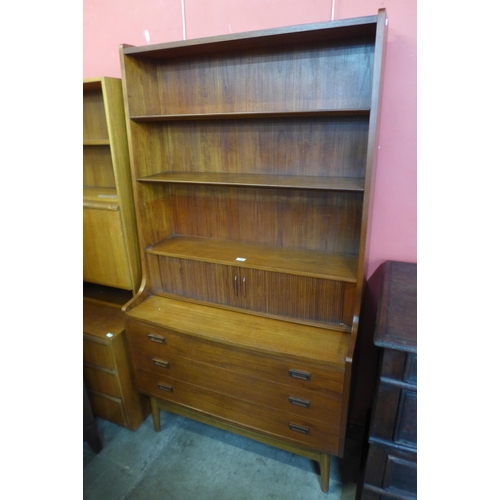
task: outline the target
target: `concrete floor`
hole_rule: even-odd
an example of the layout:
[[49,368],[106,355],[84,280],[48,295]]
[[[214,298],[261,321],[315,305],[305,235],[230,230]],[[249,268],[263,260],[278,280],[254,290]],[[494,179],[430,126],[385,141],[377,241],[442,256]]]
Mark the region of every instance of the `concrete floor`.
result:
[[316,462],[167,412],[161,411],[161,432],[155,433],[150,415],[138,430],[133,432],[97,417],[97,428],[104,448],[97,456],[85,442],[83,448],[83,500],[195,500],[313,500],[317,499],[344,500],[354,500],[359,476],[363,434],[362,429],[354,426],[349,428],[344,459],[332,458],[329,494],[321,493],[319,471]]

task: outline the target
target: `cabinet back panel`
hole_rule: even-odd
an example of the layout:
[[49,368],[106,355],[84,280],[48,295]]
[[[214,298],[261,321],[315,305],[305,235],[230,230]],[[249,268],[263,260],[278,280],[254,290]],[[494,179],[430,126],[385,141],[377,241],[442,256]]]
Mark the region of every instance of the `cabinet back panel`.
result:
[[235,173],[353,177],[364,178],[367,151],[368,117],[343,117],[332,118],[304,118],[265,120],[260,119],[176,122],[140,124],[135,126],[133,140],[135,144],[148,144],[148,148],[136,147],[141,156],[135,156],[143,176],[166,171]]
[[209,186],[171,185],[174,229],[177,234],[283,247],[306,249],[357,255],[359,243],[359,230],[361,222],[362,194],[356,193],[276,189],[272,188],[244,188],[217,186]]
[[108,146],[83,146],[83,183],[84,187],[107,187],[112,188],[116,187],[110,147]]
[[[209,58],[202,56],[196,57],[156,60],[157,72],[143,72],[140,82],[144,90],[140,98],[135,95],[131,101],[130,116],[148,114],[155,109],[155,114],[249,112],[268,111],[297,111],[331,109],[349,109],[368,108],[370,104],[374,49],[373,40],[360,39],[347,43],[336,42],[316,43],[312,46],[300,45],[292,49],[286,46],[213,55]],[[135,61],[129,65],[146,63]]]
[[101,89],[96,89],[83,92],[83,140],[103,140],[109,138],[106,120],[103,94]]

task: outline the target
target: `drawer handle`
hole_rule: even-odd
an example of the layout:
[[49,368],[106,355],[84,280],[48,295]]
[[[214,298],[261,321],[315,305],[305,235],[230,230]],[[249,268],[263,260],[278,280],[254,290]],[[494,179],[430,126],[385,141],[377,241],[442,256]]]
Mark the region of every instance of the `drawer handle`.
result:
[[166,339],[163,336],[151,333],[150,333],[147,335],[151,341],[159,343],[166,343]]
[[311,374],[307,372],[293,369],[289,369],[289,374],[291,377],[303,380],[310,381],[311,377]]
[[165,384],[159,383],[157,383],[157,387],[162,390],[169,392],[174,392],[174,391],[173,387]]
[[304,434],[309,434],[310,430],[309,428],[298,425],[292,423],[288,423],[289,427],[292,431],[298,432]]
[[291,404],[306,408],[310,408],[310,402],[307,400],[300,399],[295,397],[289,396],[289,401]]
[[153,361],[153,363],[157,366],[164,368],[169,368],[169,362],[167,361],[159,360],[161,359],[154,358]]

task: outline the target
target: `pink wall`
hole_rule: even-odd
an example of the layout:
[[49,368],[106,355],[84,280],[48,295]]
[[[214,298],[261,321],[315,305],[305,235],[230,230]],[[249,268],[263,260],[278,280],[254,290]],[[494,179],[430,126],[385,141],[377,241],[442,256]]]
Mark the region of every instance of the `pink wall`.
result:
[[[378,159],[375,178],[372,232],[369,241],[368,278],[384,260],[417,261],[417,223],[416,94],[416,75],[417,55],[416,32],[416,0],[335,0],[334,5],[334,19],[373,15],[382,7],[386,8],[389,21],[389,31],[383,89]],[[110,76],[121,77],[118,49],[119,44],[144,45],[193,38],[328,20],[332,19],[332,0],[197,0],[83,0],[83,77]]]

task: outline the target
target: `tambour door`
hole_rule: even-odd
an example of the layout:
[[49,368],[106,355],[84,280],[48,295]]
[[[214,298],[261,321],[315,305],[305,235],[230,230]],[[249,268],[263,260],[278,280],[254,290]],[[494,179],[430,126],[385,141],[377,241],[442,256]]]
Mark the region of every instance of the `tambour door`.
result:
[[308,322],[316,322],[333,325],[349,324],[354,293],[354,284],[332,280],[221,264],[169,257],[148,255],[151,265],[157,266],[158,272],[154,287],[165,292],[204,302],[208,302],[274,316],[283,317]]

